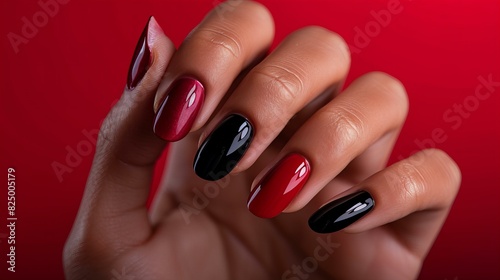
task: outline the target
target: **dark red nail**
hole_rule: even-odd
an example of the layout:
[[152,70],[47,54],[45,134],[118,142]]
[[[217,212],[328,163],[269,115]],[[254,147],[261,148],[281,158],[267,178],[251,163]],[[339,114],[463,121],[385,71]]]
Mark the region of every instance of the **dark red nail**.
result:
[[263,178],[252,191],[249,196],[247,204],[248,209],[255,215],[262,218],[271,218],[276,216],[282,212],[289,204],[302,188],[306,182],[310,174],[310,166],[308,160],[298,153],[293,153],[286,156],[277,163]]
[[188,134],[204,100],[204,88],[202,84],[194,78],[188,77],[181,77],[174,82],[168,89],[156,115],[153,130],[155,134],[164,139],[171,142],[180,140]]
[[144,29],[136,46],[132,60],[129,69],[127,81],[127,88],[131,89],[135,88],[142,79],[146,73],[149,67],[151,58],[150,49],[148,45],[148,32],[152,17],[150,17]]

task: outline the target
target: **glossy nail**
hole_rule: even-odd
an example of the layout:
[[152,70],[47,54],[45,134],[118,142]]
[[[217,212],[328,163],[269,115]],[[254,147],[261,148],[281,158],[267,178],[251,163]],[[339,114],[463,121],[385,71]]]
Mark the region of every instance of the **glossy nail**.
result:
[[310,175],[310,165],[306,158],[297,153],[293,153],[286,156],[277,163],[261,180],[252,191],[249,196],[247,204],[248,209],[255,215],[262,218],[271,218],[276,216],[284,210],[303,187]]
[[149,68],[151,60],[151,52],[150,50],[154,41],[156,35],[163,32],[161,28],[157,23],[154,17],[150,17],[142,33],[136,46],[132,60],[129,69],[127,80],[127,85],[128,89],[132,89],[136,87],[142,79],[146,73]]
[[199,177],[206,180],[213,181],[220,179],[229,174],[243,156],[248,148],[253,137],[253,128],[249,121],[241,115],[234,114],[229,116],[217,126],[217,127],[206,139],[197,151],[194,162],[194,171]]
[[181,77],[174,82],[168,89],[155,117],[153,129],[154,133],[160,137],[168,141],[177,141],[183,138],[188,134],[197,115],[204,101],[204,88],[202,84],[194,78],[188,77]]
[[373,208],[375,203],[371,195],[365,191],[360,191],[346,196],[330,202],[322,207],[311,216],[308,222],[311,229],[316,232],[321,233],[329,233],[338,231],[350,225],[364,216]]

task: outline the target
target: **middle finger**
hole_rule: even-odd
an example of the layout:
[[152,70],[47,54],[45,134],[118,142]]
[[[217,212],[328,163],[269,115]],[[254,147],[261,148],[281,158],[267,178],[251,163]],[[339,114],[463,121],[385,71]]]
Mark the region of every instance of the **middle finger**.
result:
[[[343,80],[349,68],[350,62],[350,55],[346,44],[340,36],[321,27],[307,27],[293,33],[280,44],[275,51],[249,72],[234,92],[206,128],[200,139],[204,140],[199,149],[195,158],[194,167],[196,174],[200,177],[207,180],[217,180],[227,175],[238,164],[237,172],[244,170],[254,163],[260,155],[278,135],[293,116],[329,87]],[[210,136],[206,136],[211,131]]]

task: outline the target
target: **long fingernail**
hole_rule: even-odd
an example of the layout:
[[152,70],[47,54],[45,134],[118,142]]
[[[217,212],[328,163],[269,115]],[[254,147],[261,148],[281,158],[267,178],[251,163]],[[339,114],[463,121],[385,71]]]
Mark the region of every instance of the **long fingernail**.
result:
[[330,202],[322,207],[311,216],[308,222],[310,228],[314,231],[320,233],[329,233],[338,231],[350,225],[364,216],[374,207],[375,203],[371,195],[365,191],[360,191],[355,193],[354,193]]
[[155,19],[151,16],[148,20],[147,24],[142,33],[136,46],[129,69],[127,80],[127,85],[128,89],[132,89],[136,87],[142,79],[146,73],[149,68],[151,60],[151,52],[152,44],[156,35],[163,32],[161,28],[157,23]]
[[310,165],[306,158],[297,153],[293,153],[286,156],[277,163],[263,178],[252,191],[249,196],[247,204],[248,209],[256,216],[264,218],[271,218],[276,216],[284,210],[303,187],[310,175]]
[[253,128],[249,121],[244,117],[236,114],[232,114],[219,124],[217,128],[210,134],[197,151],[194,162],[194,171],[202,179],[213,181],[220,179],[229,174],[243,156],[248,148],[253,138]]
[[188,134],[204,100],[204,86],[197,80],[190,77],[181,77],[174,82],[167,91],[163,100],[155,117],[153,131],[160,137],[168,141],[177,141],[183,138]]

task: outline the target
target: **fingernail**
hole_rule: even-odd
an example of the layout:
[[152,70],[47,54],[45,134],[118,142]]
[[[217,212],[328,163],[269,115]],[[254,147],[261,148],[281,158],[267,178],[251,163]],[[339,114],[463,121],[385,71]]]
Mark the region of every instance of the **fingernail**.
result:
[[243,156],[248,148],[253,137],[253,128],[249,121],[243,116],[236,114],[232,114],[219,124],[216,129],[212,132],[202,144],[198,150],[194,162],[194,171],[199,177],[206,180],[213,181],[220,179],[229,174]]
[[152,15],[148,20],[147,24],[142,33],[136,46],[132,60],[129,69],[127,80],[127,85],[128,89],[132,89],[136,87],[142,79],[146,73],[150,65],[151,59],[151,50],[156,35],[163,32],[161,28]]
[[202,84],[194,78],[188,77],[181,77],[174,82],[168,89],[156,115],[153,128],[154,133],[160,137],[168,141],[177,141],[183,138],[188,134],[204,100],[204,88]]
[[293,153],[286,156],[277,163],[263,178],[252,191],[249,196],[247,204],[248,209],[255,215],[262,218],[271,218],[276,216],[284,210],[303,187],[310,175],[310,165],[306,158],[297,153]]
[[360,191],[355,193],[354,193],[330,202],[322,207],[311,216],[308,222],[310,228],[314,231],[320,233],[329,233],[338,231],[350,225],[364,216],[373,208],[375,203],[371,195],[365,191]]

